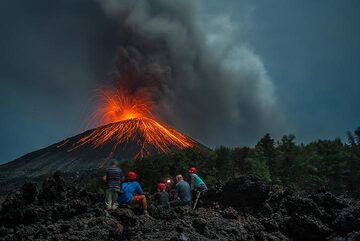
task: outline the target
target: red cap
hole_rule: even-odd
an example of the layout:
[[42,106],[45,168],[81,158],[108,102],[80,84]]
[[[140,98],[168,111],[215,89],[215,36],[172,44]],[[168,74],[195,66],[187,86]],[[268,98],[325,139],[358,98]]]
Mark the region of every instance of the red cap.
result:
[[166,189],[166,184],[164,183],[158,183],[157,188],[158,190],[162,191]]
[[192,174],[192,173],[196,173],[197,171],[198,170],[194,167],[190,167],[192,168],[189,168],[188,172]]
[[127,178],[129,180],[133,180],[137,179],[137,174],[134,172],[130,171],[129,173],[128,171]]

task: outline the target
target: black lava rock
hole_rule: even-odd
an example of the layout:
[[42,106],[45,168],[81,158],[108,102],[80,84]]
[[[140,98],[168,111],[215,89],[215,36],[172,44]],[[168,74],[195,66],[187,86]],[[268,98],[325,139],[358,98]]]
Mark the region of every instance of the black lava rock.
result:
[[219,202],[224,205],[236,207],[254,207],[263,205],[269,197],[269,192],[270,188],[269,185],[263,182],[259,178],[252,176],[239,176],[238,178],[232,179],[228,182],[222,187],[222,191]]
[[149,198],[149,209],[150,217],[141,214],[137,211],[124,207],[111,211],[104,211],[103,196],[73,185],[65,185],[65,180],[58,173],[47,178],[39,191],[36,184],[29,182],[24,184],[20,191],[8,195],[2,204],[0,215],[0,240],[87,240],[228,240],[248,240],[252,241],[265,240],[277,241],[288,240],[314,240],[351,241],[360,240],[360,201],[341,197],[337,197],[329,193],[321,192],[308,195],[285,191],[273,192],[269,199],[269,192],[270,186],[254,176],[242,176],[231,180],[227,183],[211,188],[200,197],[199,207],[195,210],[188,206],[169,209],[156,208]]

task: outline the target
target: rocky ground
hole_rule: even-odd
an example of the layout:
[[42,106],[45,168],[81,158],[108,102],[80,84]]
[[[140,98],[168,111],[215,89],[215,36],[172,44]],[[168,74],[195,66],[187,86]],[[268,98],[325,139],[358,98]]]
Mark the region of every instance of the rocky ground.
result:
[[66,186],[64,179],[58,175],[54,175],[47,178],[39,189],[35,183],[26,182],[18,192],[9,194],[3,203],[0,212],[0,240],[119,240],[274,240],[331,240],[336,241],[349,240],[360,240],[360,201],[342,197],[337,197],[327,192],[302,195],[285,191],[273,191],[270,186],[251,176],[241,176],[226,183],[210,189],[202,196],[198,209],[194,211],[186,207],[175,208],[168,211],[156,208],[150,204],[149,210],[151,217],[138,214],[127,208],[119,208],[114,211],[108,212],[103,209],[103,196],[73,185]]

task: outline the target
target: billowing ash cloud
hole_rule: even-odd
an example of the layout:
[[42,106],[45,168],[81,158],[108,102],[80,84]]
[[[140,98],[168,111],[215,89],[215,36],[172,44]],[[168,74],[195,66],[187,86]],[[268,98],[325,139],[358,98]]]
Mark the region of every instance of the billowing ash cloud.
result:
[[119,50],[117,66],[120,73],[129,67],[136,77],[132,79],[130,85],[134,92],[146,88],[151,88],[154,98],[158,104],[157,113],[162,119],[195,138],[209,145],[234,145],[251,144],[267,131],[275,135],[282,129],[282,118],[277,106],[272,84],[260,59],[245,45],[240,44],[238,38],[236,45],[231,39],[231,22],[226,17],[204,22],[199,3],[192,0],[175,1],[171,0],[154,0],[150,1],[142,0],[101,0],[100,4],[105,13],[118,24],[119,38]]

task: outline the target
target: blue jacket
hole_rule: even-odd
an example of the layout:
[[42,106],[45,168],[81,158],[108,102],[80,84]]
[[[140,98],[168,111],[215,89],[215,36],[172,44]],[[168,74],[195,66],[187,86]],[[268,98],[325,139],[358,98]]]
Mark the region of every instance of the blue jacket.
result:
[[192,199],[191,190],[190,185],[184,179],[176,184],[176,190],[178,194],[179,199],[184,202],[187,203],[191,203]]
[[203,185],[207,188],[205,183],[203,181],[197,174],[193,173],[192,175],[191,173],[192,179],[194,181],[194,185],[193,183],[195,189],[202,185]]
[[121,188],[122,194],[118,197],[117,202],[120,204],[130,204],[134,194],[139,194],[143,192],[143,191],[138,181],[131,181],[127,182],[123,182],[121,185]]

